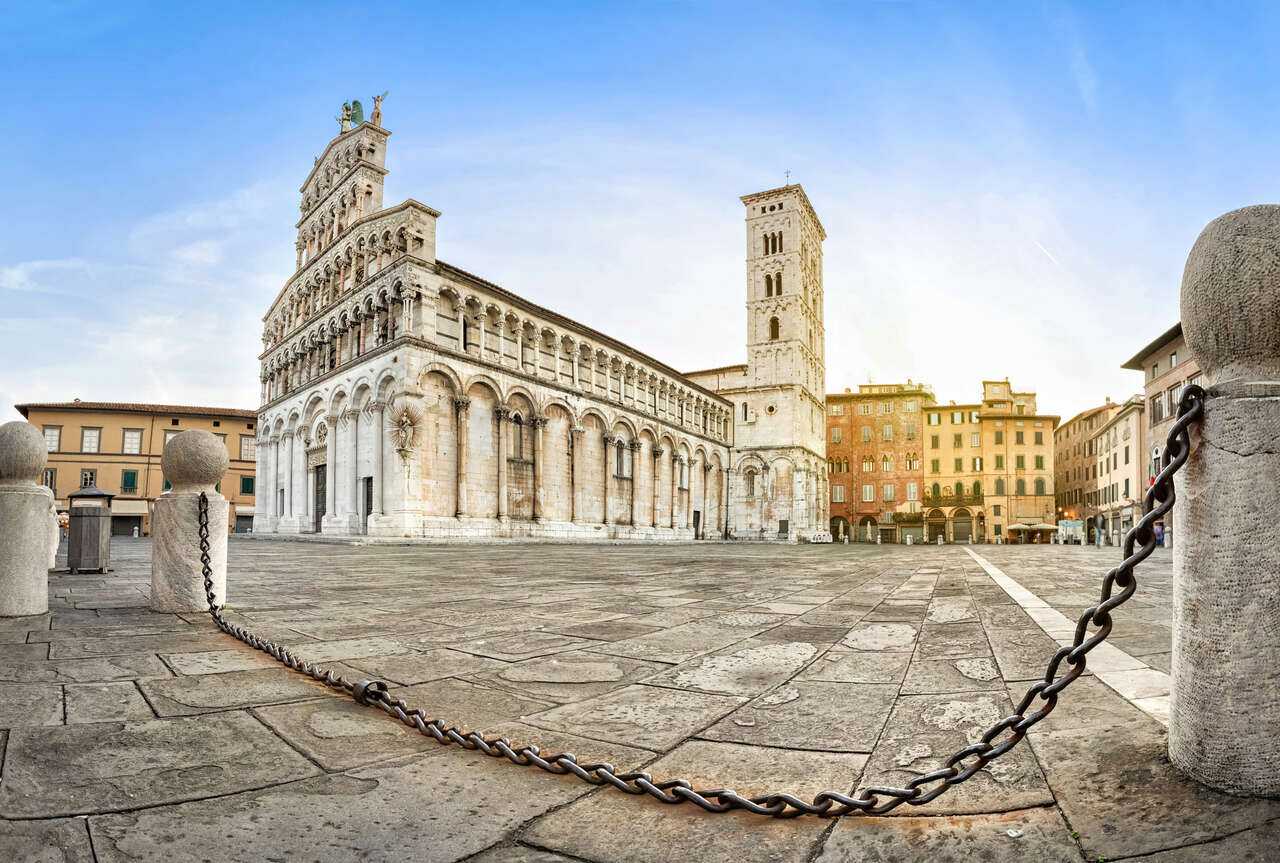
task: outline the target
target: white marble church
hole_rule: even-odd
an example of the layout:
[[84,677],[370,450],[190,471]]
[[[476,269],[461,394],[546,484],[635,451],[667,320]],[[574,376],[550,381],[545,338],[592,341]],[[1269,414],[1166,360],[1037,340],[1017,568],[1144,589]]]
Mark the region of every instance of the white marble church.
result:
[[413,199],[383,207],[387,132],[377,109],[369,122],[354,121],[327,145],[302,185],[296,268],[266,313],[261,370],[255,533],[288,535],[303,533],[469,539],[504,537],[660,540],[727,537],[792,541],[827,539],[822,362],[821,225],[798,184],[747,197],[749,363],[686,375],[624,344],[436,258],[437,211]]

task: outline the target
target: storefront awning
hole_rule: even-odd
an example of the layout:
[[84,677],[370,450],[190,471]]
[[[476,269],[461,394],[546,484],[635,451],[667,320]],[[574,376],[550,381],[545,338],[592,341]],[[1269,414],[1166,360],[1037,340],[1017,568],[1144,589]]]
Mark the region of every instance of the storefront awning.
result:
[[251,505],[234,505],[234,515],[239,516],[251,516],[255,515],[255,506]]
[[114,499],[111,504],[111,513],[113,516],[118,515],[128,516],[148,514],[148,504],[146,500],[128,500]]

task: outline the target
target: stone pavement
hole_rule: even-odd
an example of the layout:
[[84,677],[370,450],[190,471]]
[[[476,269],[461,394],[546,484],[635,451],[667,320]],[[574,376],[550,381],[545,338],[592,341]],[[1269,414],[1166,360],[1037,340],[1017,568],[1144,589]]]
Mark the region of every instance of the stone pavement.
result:
[[[880,818],[768,820],[740,813],[716,816],[594,787],[435,743],[276,664],[214,629],[203,616],[148,613],[149,543],[116,540],[117,571],[107,576],[53,576],[51,615],[0,621],[0,861],[506,861],[895,861],[1270,860],[1280,829],[1280,802],[1226,797],[1183,779],[1166,761],[1158,676],[1168,671],[1171,557],[1163,549],[1140,570],[1140,593],[1116,618],[1115,651],[1072,686],[1025,743],[937,801]],[[380,676],[410,703],[461,725],[593,759],[751,794],[898,785],[926,771],[1005,714],[1056,649],[1063,625],[1089,603],[1118,550],[1043,546],[961,547],[686,545],[367,546],[232,539],[228,578],[233,617],[350,677]]]

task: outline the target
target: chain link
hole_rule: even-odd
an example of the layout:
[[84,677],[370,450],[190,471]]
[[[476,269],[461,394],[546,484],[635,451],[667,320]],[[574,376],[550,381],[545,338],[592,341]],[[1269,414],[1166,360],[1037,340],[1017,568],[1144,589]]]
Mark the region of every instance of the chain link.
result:
[[1190,455],[1189,426],[1202,416],[1205,393],[1201,387],[1192,384],[1184,389],[1162,459],[1162,467],[1144,497],[1144,515],[1123,539],[1124,560],[1104,576],[1099,602],[1080,614],[1071,645],[1060,648],[1050,660],[1043,678],[1030,687],[1011,715],[993,724],[975,741],[947,757],[943,767],[912,779],[904,788],[868,786],[859,797],[826,790],[808,801],[783,792],[747,798],[730,789],[696,789],[684,779],[655,780],[647,771],[620,772],[608,762],[580,763],[572,753],[543,754],[538,746],[513,744],[505,737],[492,738],[448,724],[391,695],[384,680],[368,679],[354,682],[297,657],[286,648],[258,636],[225,618],[214,594],[209,548],[208,497],[202,493],[199,500],[199,544],[205,591],[211,617],[219,629],[326,686],[349,695],[360,704],[377,707],[404,724],[444,745],[453,744],[522,766],[534,766],[556,775],[572,774],[590,785],[608,785],[630,795],[647,795],[666,804],[691,803],[710,813],[740,810],[770,817],[882,815],[907,802],[915,807],[930,802],[954,786],[964,782],[1022,741],[1029,729],[1049,715],[1057,704],[1060,693],[1086,671],[1087,655],[1107,638],[1113,627],[1111,612],[1132,597],[1138,585],[1133,571],[1156,547],[1154,524],[1172,509],[1175,495],[1173,477]]

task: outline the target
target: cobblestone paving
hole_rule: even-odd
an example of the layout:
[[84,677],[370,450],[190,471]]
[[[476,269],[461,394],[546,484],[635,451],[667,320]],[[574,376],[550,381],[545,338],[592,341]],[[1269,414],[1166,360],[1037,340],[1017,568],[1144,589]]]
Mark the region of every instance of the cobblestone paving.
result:
[[[1183,779],[1164,758],[1164,726],[1108,685],[1103,670],[1080,679],[1025,744],[932,803],[875,819],[771,821],[743,814],[712,816],[521,768],[432,742],[299,676],[213,629],[204,617],[148,613],[149,548],[147,541],[117,540],[113,574],[51,577],[52,614],[0,621],[0,861],[514,860],[519,861],[1003,861],[1273,859],[1280,803],[1225,797]],[[938,767],[945,756],[1006,714],[1055,649],[1052,610],[1073,619],[1092,599],[1117,549],[977,546],[973,551],[1044,604],[1026,609],[963,547],[688,545],[660,546],[354,546],[233,539],[229,581],[233,615],[258,631],[353,678],[376,676],[434,716],[550,749],[750,794],[782,790],[804,795],[906,781]],[[1169,668],[1170,556],[1161,550],[1140,572],[1141,591],[1117,617],[1114,642],[1151,671]]]

